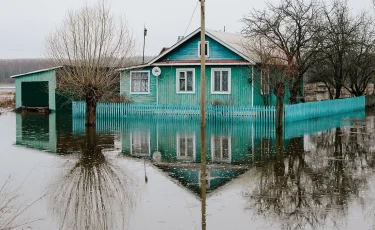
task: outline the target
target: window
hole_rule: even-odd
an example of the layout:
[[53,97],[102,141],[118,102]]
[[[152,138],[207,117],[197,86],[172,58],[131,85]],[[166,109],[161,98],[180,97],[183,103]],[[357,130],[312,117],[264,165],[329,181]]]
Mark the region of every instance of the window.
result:
[[178,133],[177,138],[177,159],[180,160],[189,160],[194,161],[195,159],[195,136],[180,136]]
[[231,71],[229,68],[223,69],[217,69],[213,68],[211,71],[211,93],[214,94],[230,94],[231,84]]
[[195,93],[195,70],[193,69],[177,69],[176,80],[176,85],[177,93]]
[[[205,43],[205,57],[209,57],[209,43],[207,40]],[[201,57],[201,43],[199,40],[198,45],[198,57]]]
[[231,138],[227,136],[212,136],[211,139],[211,151],[212,161],[215,162],[231,162]]
[[130,72],[130,77],[131,93],[134,94],[149,94],[150,72],[148,71],[132,71],[134,72]]
[[132,133],[130,138],[131,140],[131,153],[132,155],[141,156],[150,156],[150,134],[148,133]]

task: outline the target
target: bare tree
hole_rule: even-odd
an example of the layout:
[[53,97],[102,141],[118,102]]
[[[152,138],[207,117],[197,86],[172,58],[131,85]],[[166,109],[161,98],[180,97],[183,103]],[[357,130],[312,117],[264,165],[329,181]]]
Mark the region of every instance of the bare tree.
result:
[[321,37],[318,56],[318,61],[312,72],[315,79],[324,82],[329,90],[331,99],[333,98],[338,99],[341,95],[341,91],[349,77],[349,73],[348,68],[350,65],[348,57],[348,53],[353,49],[356,43],[356,33],[359,33],[358,29],[363,22],[360,18],[355,18],[350,15],[350,10],[346,1],[338,0],[334,0],[332,7],[325,6],[324,11],[324,21],[321,25],[320,36]]
[[374,76],[374,68],[375,62],[374,51],[375,31],[373,26],[374,20],[365,11],[355,17],[350,13],[350,9],[346,0],[334,0],[331,7],[325,6],[324,13],[324,22],[321,26],[321,40],[319,51],[317,55],[317,63],[315,67],[311,69],[311,79],[314,81],[319,81],[324,83],[328,89],[331,99],[337,99],[341,97],[341,90],[345,89],[355,96],[359,96],[363,95],[369,83],[373,82]]
[[319,2],[315,0],[283,0],[277,5],[268,2],[266,9],[262,11],[254,10],[247,16],[242,19],[245,24],[243,34],[256,39],[265,39],[268,43],[272,44],[279,50],[283,52],[283,57],[288,69],[288,82],[290,94],[290,102],[293,104],[297,103],[298,96],[302,96],[302,86],[303,76],[309,68],[313,65],[315,52],[318,46],[319,30],[319,25],[321,18],[321,8]]
[[360,22],[357,26],[357,33],[354,34],[355,45],[349,50],[348,55],[348,79],[345,83],[344,86],[352,95],[357,96],[363,96],[367,87],[375,78],[375,32],[373,24],[374,20],[365,13],[360,16]]
[[81,9],[76,11],[69,11],[61,26],[52,32],[47,39],[47,53],[57,66],[62,66],[62,74],[57,80],[58,92],[70,97],[85,99],[86,103],[86,126],[96,125],[96,107],[98,102],[107,96],[117,92],[119,87],[119,76],[115,69],[125,65],[125,61],[133,54],[134,48],[134,41],[124,18],[112,14],[109,7],[104,0],[100,0],[95,6],[85,6]]
[[275,44],[268,42],[268,40],[264,38],[260,38],[256,40],[252,39],[247,41],[243,44],[247,51],[258,57],[257,58],[258,63],[256,67],[259,71],[253,75],[254,88],[259,92],[263,99],[265,103],[269,100],[271,94],[275,95],[276,99],[276,129],[277,133],[282,133],[283,116],[284,106],[285,89],[287,86],[289,74],[290,69],[289,69],[286,61],[284,52],[278,48]]

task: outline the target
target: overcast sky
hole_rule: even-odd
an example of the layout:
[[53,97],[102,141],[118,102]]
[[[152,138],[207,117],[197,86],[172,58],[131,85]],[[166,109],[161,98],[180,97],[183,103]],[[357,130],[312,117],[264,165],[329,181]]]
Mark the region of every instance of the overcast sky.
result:
[[[0,59],[11,58],[37,58],[44,57],[44,51],[45,37],[52,29],[58,25],[66,14],[67,10],[80,8],[84,3],[94,3],[96,0],[0,0]],[[138,43],[142,45],[143,37],[143,25],[145,24],[148,30],[148,34],[146,42],[146,55],[154,55],[158,54],[162,47],[169,47],[175,43],[179,35],[184,35],[192,14],[197,3],[195,0],[111,0],[111,7],[113,12],[125,15]],[[227,32],[240,32],[242,25],[239,20],[253,8],[264,8],[266,0],[206,0],[206,27],[210,29],[219,30],[223,30],[225,25]],[[356,11],[365,9],[371,11],[375,11],[372,5],[372,0],[350,0],[350,6]],[[198,6],[188,31],[187,34],[200,26],[200,8]]]

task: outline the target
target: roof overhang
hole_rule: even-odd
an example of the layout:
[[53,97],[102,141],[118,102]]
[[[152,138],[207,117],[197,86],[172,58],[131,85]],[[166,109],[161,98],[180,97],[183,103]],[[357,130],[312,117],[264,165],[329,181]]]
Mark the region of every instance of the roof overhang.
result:
[[32,74],[46,72],[54,70],[61,68],[63,67],[61,66],[57,66],[59,67],[54,67],[45,69],[37,70],[38,71],[33,71],[21,74],[15,75],[10,76],[10,78],[15,78],[24,76]]

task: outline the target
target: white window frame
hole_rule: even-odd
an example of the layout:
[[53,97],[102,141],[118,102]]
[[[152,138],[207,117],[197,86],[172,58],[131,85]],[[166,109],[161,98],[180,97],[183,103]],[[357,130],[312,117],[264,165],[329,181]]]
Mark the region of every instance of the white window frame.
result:
[[130,133],[130,151],[131,155],[136,156],[144,157],[145,156],[151,156],[151,151],[150,136],[150,132],[148,132],[147,135],[148,148],[149,152],[147,153],[133,153],[133,136],[136,135],[141,135],[144,133]]
[[[133,95],[140,94],[150,94],[150,71],[130,71],[130,94],[135,94]],[[148,91],[146,92],[132,92],[132,73],[147,73],[148,75]]]
[[190,160],[190,158],[185,156],[181,156],[180,149],[180,138],[184,138],[185,140],[185,144],[187,144],[187,138],[192,138],[193,140],[193,157],[192,161],[195,161],[196,157],[196,138],[195,134],[191,135],[182,135],[178,133],[177,132],[176,141],[176,148],[177,159],[180,160]]
[[[195,94],[195,69],[193,68],[182,68],[180,69],[176,69],[176,93],[179,94]],[[186,80],[187,78],[187,73],[188,71],[192,71],[193,73],[193,91],[180,91],[180,84],[179,73],[181,72],[185,72]]]
[[[209,41],[205,41],[205,42],[207,45],[207,55],[205,55],[205,57],[209,57],[210,54]],[[198,44],[198,57],[201,57],[200,52],[201,41],[199,41]]]
[[[211,94],[231,94],[231,68],[212,68],[211,71]],[[222,77],[222,71],[227,71],[228,73],[228,91],[214,91],[214,78],[215,80],[214,72],[216,71],[220,71],[221,73],[220,77],[221,75]]]
[[[232,156],[231,141],[231,136],[222,136],[212,135],[211,138],[211,161],[214,162],[224,162],[231,163]],[[224,138],[228,139],[228,159],[224,160],[222,158],[222,141]],[[215,160],[215,138],[220,138],[220,151],[221,159],[217,160]]]

